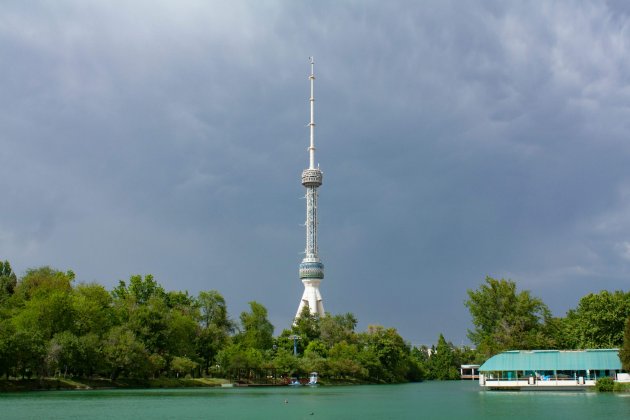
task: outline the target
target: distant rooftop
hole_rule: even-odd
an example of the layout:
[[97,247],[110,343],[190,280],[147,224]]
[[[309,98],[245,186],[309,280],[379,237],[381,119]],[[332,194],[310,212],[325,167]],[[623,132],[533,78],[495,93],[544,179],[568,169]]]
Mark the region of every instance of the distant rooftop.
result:
[[571,370],[621,370],[621,363],[618,353],[618,349],[594,349],[590,350],[577,350],[573,351],[557,350],[517,350],[504,352],[496,355],[487,360],[479,369],[480,372],[515,371]]

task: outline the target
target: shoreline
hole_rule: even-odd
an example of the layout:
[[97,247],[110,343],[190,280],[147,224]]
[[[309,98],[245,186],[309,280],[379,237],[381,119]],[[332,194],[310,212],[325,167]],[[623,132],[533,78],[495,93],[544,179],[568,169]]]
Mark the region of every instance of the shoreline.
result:
[[185,379],[169,378],[147,379],[137,379],[125,378],[113,380],[102,378],[93,379],[85,378],[39,378],[35,379],[4,379],[0,380],[0,393],[42,391],[73,390],[94,390],[117,389],[139,389],[162,388],[192,388],[219,387],[224,383],[229,383],[228,379],[214,378],[203,378]]
[[[176,388],[200,388],[221,387],[226,384],[234,384],[234,387],[279,387],[288,386],[284,384],[248,383],[237,383],[224,378],[169,378],[143,379],[123,378],[114,380],[103,378],[54,378],[20,379],[0,379],[0,393],[6,393],[44,391],[100,390],[115,389],[143,389]],[[374,383],[351,379],[333,380],[320,381],[320,385],[325,386],[375,385],[380,383]]]

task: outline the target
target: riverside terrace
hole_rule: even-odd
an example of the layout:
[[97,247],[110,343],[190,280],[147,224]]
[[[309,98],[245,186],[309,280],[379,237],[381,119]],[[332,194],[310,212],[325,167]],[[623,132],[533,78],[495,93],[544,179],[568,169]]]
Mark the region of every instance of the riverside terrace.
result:
[[606,376],[616,379],[618,374],[621,370],[621,364],[618,353],[618,349],[599,349],[595,350],[578,350],[574,351],[554,350],[535,350],[529,351],[517,350],[504,352],[496,355],[487,360],[479,369],[480,374],[479,383],[484,388],[494,390],[558,390],[563,389],[572,390],[587,389],[595,386],[597,379]]

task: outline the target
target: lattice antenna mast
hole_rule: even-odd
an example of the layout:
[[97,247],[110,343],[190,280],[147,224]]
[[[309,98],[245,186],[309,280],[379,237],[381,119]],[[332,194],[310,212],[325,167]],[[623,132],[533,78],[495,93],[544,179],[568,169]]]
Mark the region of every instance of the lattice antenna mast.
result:
[[310,133],[309,158],[309,168],[303,172],[302,179],[302,183],[307,189],[306,240],[306,247],[305,251],[306,257],[318,258],[317,232],[318,225],[317,214],[317,204],[318,194],[317,189],[322,183],[322,173],[315,166],[315,146],[314,142],[315,138],[314,103],[315,103],[314,92],[314,83],[315,79],[314,70],[314,62],[313,57],[309,57],[311,69],[311,73],[309,77],[310,83],[310,118],[309,129]]

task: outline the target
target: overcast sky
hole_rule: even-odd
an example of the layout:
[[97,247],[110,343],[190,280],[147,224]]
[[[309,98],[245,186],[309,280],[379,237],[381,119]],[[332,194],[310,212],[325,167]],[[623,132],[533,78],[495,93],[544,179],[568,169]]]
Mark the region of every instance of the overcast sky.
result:
[[308,165],[309,55],[316,57],[316,159],[324,173],[319,205],[319,247],[327,274],[320,287],[327,312],[356,314],[362,330],[370,323],[394,327],[412,344],[435,343],[440,333],[456,344],[467,343],[466,330],[472,326],[464,303],[467,289],[476,289],[487,276],[509,278],[542,299],[560,317],[590,291],[630,289],[630,9],[624,1],[170,1],[2,1],[0,5],[0,259],[9,259],[18,275],[41,264],[76,272],[78,281],[100,283],[109,288],[132,275],[152,273],[167,290],[220,290],[234,319],[252,299],[266,305],[277,333],[290,325],[304,288],[297,274],[305,241],[305,202],[299,174]]

